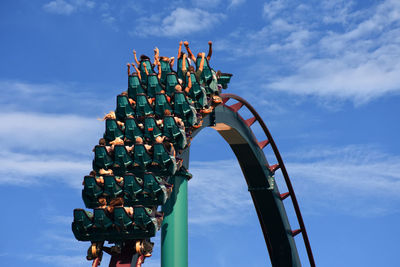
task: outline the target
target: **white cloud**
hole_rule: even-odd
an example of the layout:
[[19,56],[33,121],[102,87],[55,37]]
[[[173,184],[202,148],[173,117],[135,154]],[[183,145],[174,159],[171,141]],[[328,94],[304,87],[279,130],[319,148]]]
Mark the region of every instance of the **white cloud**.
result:
[[189,181],[189,222],[197,226],[206,225],[220,224],[235,225],[245,223],[242,218],[246,217],[239,214],[248,214],[253,212],[252,201],[245,182],[243,175],[237,162],[233,160],[228,160],[224,161],[204,162],[190,162],[190,171],[193,175],[193,179]]
[[[92,114],[100,114],[105,112],[104,108],[106,108],[108,103],[115,105],[115,101],[106,100],[120,92],[107,92],[98,96],[98,90],[93,86],[68,82],[40,83],[32,83],[21,81],[8,81],[0,80],[0,91],[2,94],[0,101],[1,110],[8,112],[12,111],[23,112],[36,112],[40,113],[45,112],[56,114],[57,113]],[[106,111],[111,108],[110,104]],[[101,102],[104,105],[97,105]]]
[[229,7],[235,7],[240,5],[244,3],[245,2],[247,1],[245,0],[230,0]]
[[263,15],[269,17],[267,18],[272,18],[276,15],[287,6],[284,0],[273,0],[265,3],[263,9]]
[[318,148],[302,151],[291,152],[288,156],[286,166],[294,184],[295,191],[304,204],[303,212],[316,212],[322,214],[326,212],[336,211],[343,212],[358,216],[377,216],[389,213],[397,213],[400,199],[398,192],[400,192],[400,158],[395,156],[380,152],[378,148],[371,146],[352,146],[337,148]]
[[68,158],[68,154],[61,155],[52,155],[36,154],[16,153],[9,151],[1,151],[0,155],[2,159],[2,164],[4,167],[0,171],[0,184],[5,184],[26,187],[34,185],[39,186],[44,186],[50,181],[59,183],[61,182],[73,188],[79,189],[83,188],[81,184],[84,175],[86,175],[91,169],[91,161],[87,159],[80,160],[76,159],[72,160]]
[[47,12],[62,15],[69,15],[79,10],[84,9],[90,9],[94,8],[95,4],[95,2],[94,1],[84,0],[72,0],[68,1],[64,0],[55,0],[43,5],[43,9]]
[[76,7],[75,7],[69,3],[63,0],[54,0],[44,5],[43,8],[46,11],[50,13],[60,14],[65,15],[69,15],[75,11]]
[[79,154],[86,153],[83,149],[87,149],[90,144],[94,146],[102,134],[104,127],[104,122],[99,121],[94,117],[91,118],[65,114],[66,115],[35,113],[3,112],[3,124],[8,126],[0,128],[0,143],[3,149],[11,149],[20,151],[45,153],[66,152]]
[[[400,158],[380,151],[377,147],[356,145],[351,145],[344,147],[326,147],[288,152],[284,159],[286,167],[290,175],[302,212],[308,214],[344,213],[354,216],[379,216],[399,212],[398,206],[400,202]],[[241,170],[235,160],[226,160],[211,162],[191,162],[190,170],[194,176],[189,182],[189,222],[197,227],[210,226],[217,224],[234,225],[246,223],[244,214],[250,215],[255,211]],[[286,191],[283,180],[278,170],[276,180],[282,193]],[[289,213],[290,198],[284,202]]]
[[[279,0],[266,2],[264,9],[264,13],[267,23],[259,29],[252,32],[243,32],[236,37],[231,35],[228,39],[215,41],[215,50],[230,51],[234,55],[257,57],[251,67],[259,69],[256,79],[269,78],[259,82],[267,85],[262,89],[283,91],[295,94],[320,96],[323,100],[349,100],[358,105],[386,95],[400,93],[400,2],[388,0],[370,6],[363,9],[353,10],[354,2],[332,1],[322,1],[314,6],[298,5],[285,5],[284,1]],[[270,61],[274,68],[265,68],[265,57]],[[262,75],[264,71],[268,71],[268,75]]]
[[211,30],[215,24],[225,17],[225,15],[218,13],[213,13],[197,8],[189,9],[178,7],[167,16],[163,18],[157,14],[153,15],[148,18],[139,18],[137,29],[133,30],[131,34],[136,34],[146,36],[166,36],[170,37],[175,36],[180,36],[197,32]]
[[10,184],[18,186],[43,185],[43,181],[53,181],[62,182],[74,188],[81,188],[81,182],[82,178],[91,168],[92,147],[96,144],[99,137],[101,137],[101,133],[104,123],[98,121],[94,118],[87,118],[74,115],[55,115],[35,113],[3,113],[4,117],[3,123],[8,127],[0,127],[0,145],[2,148],[0,155],[2,159],[2,166],[8,166],[0,169],[0,184]]

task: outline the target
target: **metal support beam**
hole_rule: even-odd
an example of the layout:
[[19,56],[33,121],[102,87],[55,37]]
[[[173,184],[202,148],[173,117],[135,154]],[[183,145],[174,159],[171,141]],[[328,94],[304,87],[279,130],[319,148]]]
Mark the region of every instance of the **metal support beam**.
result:
[[187,188],[187,178],[182,176],[177,175],[170,178],[173,185],[173,192],[162,209],[164,213],[164,218],[162,226],[161,239],[161,267],[188,267],[188,211]]

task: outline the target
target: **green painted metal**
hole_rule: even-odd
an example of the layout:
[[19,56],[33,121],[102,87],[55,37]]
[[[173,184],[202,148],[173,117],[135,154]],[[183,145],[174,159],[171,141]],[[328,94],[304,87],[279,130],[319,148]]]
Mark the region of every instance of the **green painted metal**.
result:
[[128,97],[124,95],[118,95],[117,98],[117,104],[115,112],[117,120],[124,121],[127,116],[134,115],[135,113],[135,112],[131,105],[130,105]]
[[186,127],[187,125],[192,126],[195,124],[196,118],[196,113],[194,109],[190,104],[186,96],[183,91],[179,92],[177,90],[174,94],[174,114],[179,117],[184,121]]
[[188,267],[188,219],[187,184],[187,177],[176,175],[170,178],[174,187],[171,195],[164,206],[163,205],[164,218],[162,226],[161,255],[161,267]]
[[166,77],[165,91],[168,96],[171,96],[175,91],[175,86],[179,84],[177,75],[176,74],[172,72],[173,73],[168,73]]
[[168,102],[165,94],[163,93],[156,93],[155,98],[155,105],[154,110],[155,108],[155,114],[162,118],[164,115],[165,110],[167,109],[170,111],[172,111],[171,105]]
[[146,117],[144,123],[144,137],[148,140],[152,142],[154,142],[156,138],[157,137],[162,135],[162,131],[159,126],[158,126],[154,117]]
[[134,74],[128,77],[128,96],[133,99],[136,100],[136,98],[137,94],[141,93],[145,93],[145,91],[142,85],[141,85],[139,77],[136,75]]
[[132,144],[135,140],[138,136],[139,137],[143,138],[143,133],[142,131],[137,124],[135,118],[126,118],[125,123],[125,144]]
[[124,136],[122,129],[118,126],[117,121],[114,119],[106,119],[105,124],[105,129],[104,138],[109,142],[114,140],[118,137],[119,138],[123,138]]
[[154,112],[151,106],[148,101],[147,96],[146,94],[137,94],[136,99],[137,103],[136,104],[136,114],[138,117],[145,116],[150,115],[148,114],[153,114]]

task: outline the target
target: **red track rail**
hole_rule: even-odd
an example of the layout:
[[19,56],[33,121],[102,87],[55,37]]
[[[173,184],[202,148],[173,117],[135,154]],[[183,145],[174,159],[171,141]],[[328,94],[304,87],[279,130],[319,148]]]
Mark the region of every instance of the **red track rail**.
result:
[[244,121],[249,127],[255,122],[258,121],[264,132],[267,137],[267,140],[258,143],[260,148],[262,149],[269,144],[270,144],[273,151],[278,162],[278,164],[268,166],[272,172],[280,168],[282,173],[289,192],[279,195],[282,200],[290,196],[292,200],[292,202],[296,215],[300,228],[291,232],[293,236],[302,233],[303,238],[309,260],[311,267],[315,267],[315,263],[313,255],[308,237],[304,223],[291,181],[288,174],[285,166],[279,151],[274,141],[272,136],[263,120],[257,112],[247,101],[240,97],[236,95],[232,94],[221,94],[222,99],[224,104],[230,99],[234,99],[240,102],[227,107],[231,109],[232,111],[237,112],[244,106],[254,115],[254,117]]

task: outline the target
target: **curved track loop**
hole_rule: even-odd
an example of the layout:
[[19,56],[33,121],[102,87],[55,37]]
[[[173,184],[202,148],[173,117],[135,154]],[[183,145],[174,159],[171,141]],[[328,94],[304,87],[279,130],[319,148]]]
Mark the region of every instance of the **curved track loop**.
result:
[[[247,120],[242,119],[249,128],[254,122],[258,121],[264,132],[267,138],[266,140],[258,143],[259,147],[262,149],[269,144],[274,152],[278,164],[267,166],[273,174],[277,169],[280,169],[282,173],[288,189],[287,193],[280,194],[281,201],[291,196],[293,205],[300,228],[300,229],[292,231],[292,237],[300,233],[302,234],[308,257],[309,258],[310,266],[315,267],[315,262],[306,230],[304,223],[292,184],[279,151],[277,147],[271,134],[266,125],[260,116],[256,111],[247,101],[240,97],[236,95],[232,94],[222,94],[221,96],[223,100],[224,105],[234,112],[236,113],[244,106],[255,116]],[[229,106],[225,105],[225,104],[229,99],[233,99],[239,101],[234,104]],[[271,252],[271,245],[267,241],[268,250]]]

